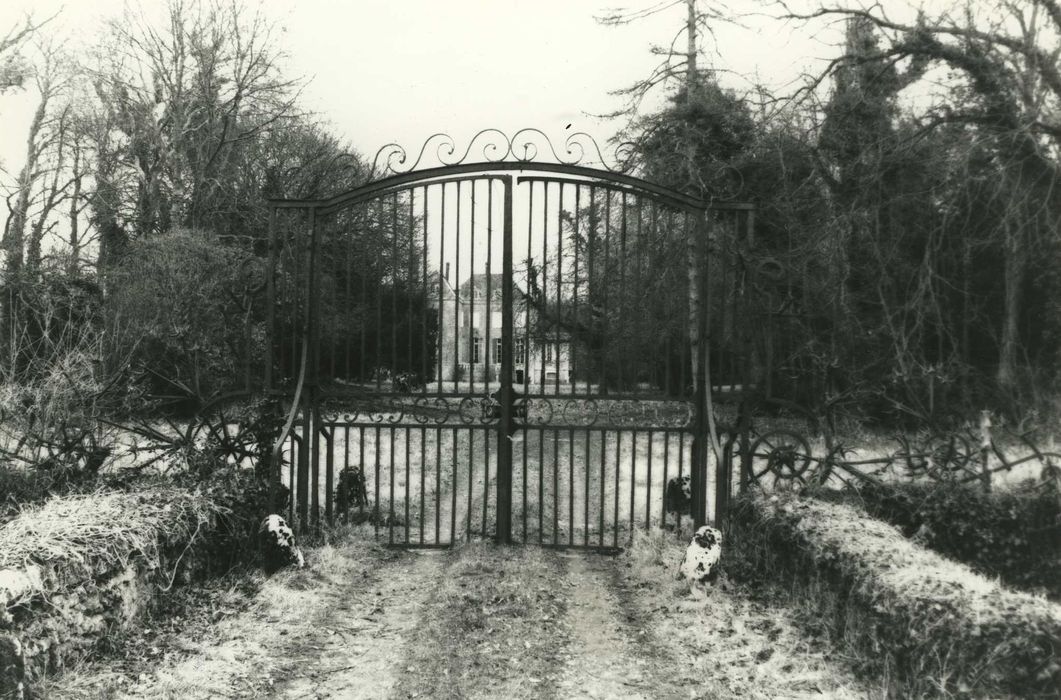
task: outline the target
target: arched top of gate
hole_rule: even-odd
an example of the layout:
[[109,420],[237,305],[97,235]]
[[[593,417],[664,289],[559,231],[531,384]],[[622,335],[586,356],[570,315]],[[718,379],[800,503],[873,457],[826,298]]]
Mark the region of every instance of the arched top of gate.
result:
[[526,173],[527,179],[534,179],[535,174],[552,174],[564,179],[602,182],[657,197],[675,206],[690,209],[753,209],[751,204],[736,202],[708,202],[640,178],[635,174],[634,145],[629,143],[619,144],[608,157],[593,137],[585,132],[575,132],[567,135],[559,148],[541,129],[523,128],[510,137],[499,129],[483,129],[474,135],[463,150],[458,148],[454,138],[439,132],[428,138],[414,156],[399,144],[391,143],[380,148],[373,161],[371,182],[325,200],[271,200],[274,205],[284,207],[318,207],[331,210],[394,190],[422,183],[428,184],[449,178],[464,178],[512,172]]
[[557,148],[543,131],[535,128],[523,128],[510,137],[500,130],[491,128],[483,130],[474,135],[461,153],[453,138],[443,133],[435,133],[425,141],[415,159],[410,162],[410,156],[401,145],[393,143],[385,145],[377,152],[372,169],[386,177],[422,170],[421,165],[429,167],[444,167],[477,162],[487,166],[508,162],[523,164],[527,167],[545,164],[580,166],[610,174],[631,175],[634,168],[634,143],[620,143],[608,158],[592,136],[584,132],[574,132],[567,135],[561,147]]

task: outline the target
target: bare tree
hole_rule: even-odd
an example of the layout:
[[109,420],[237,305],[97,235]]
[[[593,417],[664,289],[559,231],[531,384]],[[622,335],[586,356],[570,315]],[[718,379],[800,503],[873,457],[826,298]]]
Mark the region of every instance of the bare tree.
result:
[[9,277],[20,272],[25,264],[33,271],[39,266],[42,238],[50,230],[49,221],[53,210],[65,200],[68,184],[65,166],[67,144],[71,132],[69,120],[70,106],[64,99],[75,74],[68,59],[54,42],[38,42],[36,48],[39,56],[32,80],[40,98],[27,131],[24,162],[10,194],[10,211],[2,242],[5,258],[5,272]]
[[176,0],[170,1],[164,26],[156,26],[141,14],[130,13],[110,26],[110,36],[97,71],[96,88],[101,105],[101,119],[123,135],[119,143],[106,144],[123,155],[113,160],[105,188],[114,190],[125,207],[105,206],[96,214],[141,237],[177,226],[208,227],[224,200],[240,148],[294,115],[299,82],[280,76],[282,55],[275,45],[275,29],[258,13],[236,2],[193,3]]
[[934,66],[949,69],[953,78],[935,102],[916,116],[922,133],[950,125],[959,125],[981,135],[988,143],[1001,175],[997,180],[998,200],[1008,202],[994,233],[1003,256],[1004,297],[999,340],[998,385],[1011,392],[1019,388],[1021,352],[1021,323],[1032,252],[1055,236],[1061,215],[1057,184],[1061,171],[1061,84],[1061,7],[1053,0],[1029,0],[1017,3],[1006,0],[992,5],[959,1],[931,15],[921,11],[913,21],[894,20],[880,3],[861,7],[820,6],[801,12],[782,2],[785,18],[806,21],[834,18],[856,18],[878,29],[886,43],[870,56],[842,55],[809,84],[808,90],[851,61],[869,61],[893,65],[907,59],[921,66],[918,77]]
[[19,51],[40,29],[55,17],[37,21],[32,15],[26,15],[21,22],[10,28],[4,36],[0,38],[0,95],[13,88],[21,88],[27,78],[32,72],[30,64]]

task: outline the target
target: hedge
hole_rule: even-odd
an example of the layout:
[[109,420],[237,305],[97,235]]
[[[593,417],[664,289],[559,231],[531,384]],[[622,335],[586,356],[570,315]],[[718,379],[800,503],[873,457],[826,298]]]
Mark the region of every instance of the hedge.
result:
[[883,680],[890,696],[1061,697],[1061,607],[1038,596],[1012,590],[905,538],[895,527],[869,517],[859,508],[786,494],[769,496],[757,492],[737,500],[732,515],[726,565],[733,575],[751,577],[774,588],[828,627],[836,643],[868,674]]
[[981,573],[999,577],[1007,583],[1018,587],[1044,591],[1050,595],[1061,597],[1061,496],[1047,484],[1029,482],[1009,490],[986,493],[980,488],[969,486],[906,483],[898,484],[862,484],[856,494],[869,513],[901,528],[906,535],[942,554],[967,564]]

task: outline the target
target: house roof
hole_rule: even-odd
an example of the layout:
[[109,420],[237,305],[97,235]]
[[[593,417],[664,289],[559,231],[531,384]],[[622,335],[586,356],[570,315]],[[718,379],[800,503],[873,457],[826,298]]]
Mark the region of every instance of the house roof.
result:
[[[501,302],[503,289],[503,274],[497,273],[488,275],[484,273],[475,274],[466,279],[459,288],[455,288],[452,284],[442,273],[438,273],[443,286],[442,298],[448,300],[456,298],[463,303],[471,301],[485,299],[488,285],[493,301]],[[514,283],[515,302],[518,306],[522,301],[523,291],[519,284]]]
[[481,274],[475,274],[468,278],[460,287],[460,296],[465,299],[473,299],[485,297],[489,288],[490,294],[499,299],[503,288],[503,274],[492,274],[488,275],[484,273]]

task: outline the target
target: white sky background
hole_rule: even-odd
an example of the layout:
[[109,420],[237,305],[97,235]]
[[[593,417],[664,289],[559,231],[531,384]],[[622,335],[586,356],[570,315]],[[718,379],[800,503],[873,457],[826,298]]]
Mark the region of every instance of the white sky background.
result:
[[[602,145],[622,125],[586,115],[615,111],[623,103],[607,93],[647,76],[659,59],[649,53],[650,44],[667,44],[685,22],[684,3],[625,27],[605,27],[593,19],[619,4],[631,9],[653,7],[656,0],[395,0],[261,0],[265,13],[283,30],[279,40],[287,56],[287,75],[309,78],[302,102],[305,108],[318,112],[339,136],[369,158],[384,144],[394,141],[413,151],[430,135],[440,131],[452,134],[461,150],[473,133],[492,126],[511,134],[523,127],[539,127],[560,144],[566,126],[593,134]],[[706,64],[735,71],[747,79],[724,75],[721,82],[741,90],[757,80],[774,87],[789,83],[837,54],[838,33],[828,32],[817,39],[806,29],[755,16],[746,18],[747,29],[718,25],[716,46],[708,37]],[[67,37],[71,46],[91,46],[104,18],[120,16],[126,0],[6,0],[0,4],[0,31],[5,31],[29,11],[41,18],[62,10],[48,30]],[[25,133],[36,98],[30,90],[0,96],[0,163],[10,178],[22,164]],[[755,11],[763,5],[757,0],[730,0],[733,10]],[[140,2],[149,15],[165,6],[160,0]]]

